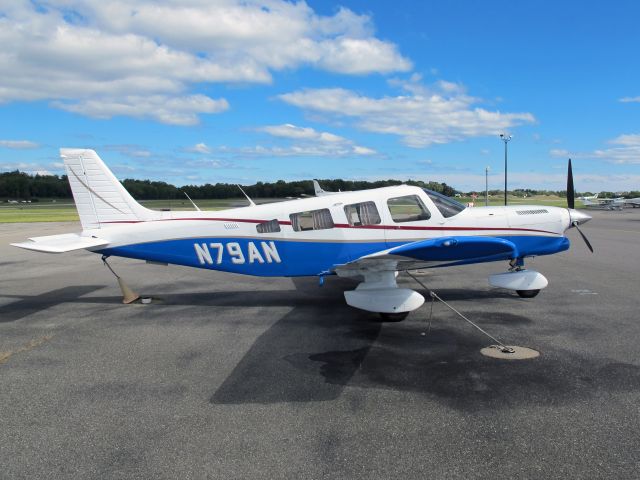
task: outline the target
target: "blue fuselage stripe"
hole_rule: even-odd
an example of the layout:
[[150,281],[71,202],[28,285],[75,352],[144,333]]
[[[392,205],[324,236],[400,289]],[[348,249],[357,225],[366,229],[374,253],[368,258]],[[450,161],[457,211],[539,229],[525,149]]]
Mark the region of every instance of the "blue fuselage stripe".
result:
[[[145,260],[259,276],[307,276],[328,273],[337,265],[344,264],[370,254],[409,243],[407,242],[305,242],[274,240],[265,241],[259,238],[194,238],[172,240],[135,244],[99,250],[101,254]],[[519,257],[546,255],[563,251],[569,249],[569,240],[563,236],[522,236],[498,237],[509,241],[516,245]],[[509,259],[506,255],[490,259],[482,258],[469,258],[461,259],[461,263],[472,263]]]

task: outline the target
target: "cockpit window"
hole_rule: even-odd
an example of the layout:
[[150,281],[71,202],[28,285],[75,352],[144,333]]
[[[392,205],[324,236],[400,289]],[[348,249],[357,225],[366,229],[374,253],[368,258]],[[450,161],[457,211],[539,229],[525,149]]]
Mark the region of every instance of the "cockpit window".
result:
[[441,194],[437,192],[426,189],[423,189],[425,192],[433,202],[443,216],[443,217],[448,218],[456,215],[462,211],[466,208],[463,204]]

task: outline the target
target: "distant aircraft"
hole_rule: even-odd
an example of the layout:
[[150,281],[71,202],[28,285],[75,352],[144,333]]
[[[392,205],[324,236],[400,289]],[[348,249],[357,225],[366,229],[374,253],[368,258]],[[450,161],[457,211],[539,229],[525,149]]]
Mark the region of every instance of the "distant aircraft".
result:
[[584,207],[592,209],[615,210],[623,210],[625,203],[625,199],[621,197],[617,198],[597,198],[597,194],[593,197],[581,197]]
[[578,201],[579,200],[583,202],[588,201],[593,201],[597,199],[599,194],[597,194],[590,196],[586,196],[578,197]]
[[634,208],[640,208],[640,197],[636,197],[638,198],[626,199],[624,201],[625,205],[628,205]]
[[313,183],[315,196],[319,197],[321,196],[332,195],[342,193],[347,193],[341,191],[335,192],[331,192],[323,190],[320,186],[318,181],[314,179],[315,180],[312,180]]
[[320,196],[331,195],[335,193],[336,192],[328,192],[322,189],[320,186],[318,181],[314,179],[315,180],[312,180],[313,183],[315,196],[320,197]]
[[564,232],[575,226],[591,251],[591,246],[578,227],[592,218],[574,209],[573,179],[570,161],[568,176],[568,208],[535,205],[467,208],[458,202],[433,191],[405,185],[350,192],[216,211],[152,211],[135,201],[93,150],[62,148],[61,152],[82,226],[82,232],[32,238],[15,246],[40,252],[59,253],[85,249],[102,255],[104,259],[115,256],[258,276],[318,276],[321,284],[326,275],[361,278],[361,282],[355,289],[344,293],[346,302],[353,307],[379,313],[387,320],[399,320],[422,305],[425,299],[419,292],[397,286],[396,278],[399,271],[499,261],[508,261],[508,271],[489,276],[490,285],[514,290],[522,297],[533,297],[549,283],[542,274],[524,268],[525,258],[565,251],[571,246]]

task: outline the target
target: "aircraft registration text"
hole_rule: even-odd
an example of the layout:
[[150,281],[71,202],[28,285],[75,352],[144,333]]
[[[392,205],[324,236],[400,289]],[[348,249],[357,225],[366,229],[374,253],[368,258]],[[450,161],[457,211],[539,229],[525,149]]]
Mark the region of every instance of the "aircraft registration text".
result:
[[257,263],[261,264],[268,263],[281,263],[281,259],[275,244],[273,241],[266,242],[264,241],[260,242],[260,248],[253,242],[247,242],[246,251],[244,251],[238,242],[218,243],[220,242],[204,243],[194,243],[194,248],[199,261],[201,265],[205,265],[222,264],[226,257],[234,264]]

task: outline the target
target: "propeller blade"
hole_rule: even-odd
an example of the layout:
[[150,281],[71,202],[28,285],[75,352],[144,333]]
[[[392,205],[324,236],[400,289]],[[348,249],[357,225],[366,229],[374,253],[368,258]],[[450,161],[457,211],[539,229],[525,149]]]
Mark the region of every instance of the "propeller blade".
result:
[[578,222],[573,222],[573,225],[579,233],[584,241],[589,250],[593,253],[594,251],[592,246],[585,235],[584,234],[581,230],[578,225]]
[[571,159],[569,159],[568,163],[567,186],[567,203],[569,209],[575,209],[575,198],[574,200],[575,195],[572,170]]

